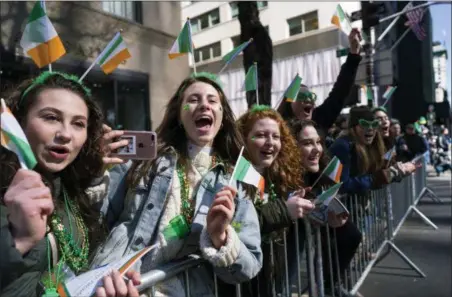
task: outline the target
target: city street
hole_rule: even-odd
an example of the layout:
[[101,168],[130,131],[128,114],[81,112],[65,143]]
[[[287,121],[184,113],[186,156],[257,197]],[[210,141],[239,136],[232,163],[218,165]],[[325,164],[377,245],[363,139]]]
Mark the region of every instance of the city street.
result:
[[409,218],[397,237],[395,243],[427,276],[425,279],[421,278],[393,252],[377,265],[372,271],[359,292],[366,297],[452,297],[451,272],[451,258],[452,254],[451,237],[451,225],[452,221],[451,212],[451,177],[450,173],[437,177],[431,172],[428,181],[428,185],[444,203],[437,204],[427,197],[423,198],[419,205],[419,209],[439,227],[437,231],[428,226],[415,214]]

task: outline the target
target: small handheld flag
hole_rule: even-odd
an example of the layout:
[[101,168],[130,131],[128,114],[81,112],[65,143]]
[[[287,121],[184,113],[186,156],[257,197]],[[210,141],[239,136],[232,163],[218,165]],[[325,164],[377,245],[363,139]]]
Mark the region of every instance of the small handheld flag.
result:
[[21,167],[25,169],[32,169],[36,166],[37,162],[33,152],[23,131],[20,125],[14,116],[6,105],[5,101],[1,98],[1,116],[0,114],[1,121],[0,140],[2,146],[7,149],[15,153],[19,160]]
[[168,55],[169,59],[173,59],[177,58],[186,54],[193,53],[193,49],[192,36],[190,19],[187,19],[187,20],[177,38],[170,50],[169,54]]
[[96,63],[99,63],[102,69],[105,74],[109,74],[113,72],[120,64],[131,57],[131,55],[124,40],[119,31],[116,34],[106,47],[101,53],[93,62],[90,66],[80,78],[79,81],[81,82],[86,76]]
[[340,29],[347,35],[351,34],[352,28],[351,23],[343,10],[340,4],[338,4],[335,12],[333,16],[332,15],[331,23],[335,25]]
[[289,102],[294,102],[296,99],[301,87],[301,83],[302,81],[301,77],[297,74],[296,75],[289,86],[286,90],[284,94],[284,98],[286,98],[286,101]]
[[258,71],[257,64],[255,61],[254,64],[249,68],[245,78],[245,91],[251,91],[255,90],[256,92],[256,104],[259,105],[258,86]]
[[314,187],[316,184],[324,174],[329,178],[336,183],[340,182],[343,166],[339,159],[335,156],[333,158],[328,164],[311,187]]
[[396,91],[397,87],[398,86],[389,86],[386,90],[384,94],[383,93],[383,98],[386,99],[382,106],[384,107],[392,96],[395,91]]
[[28,18],[27,23],[20,41],[20,44],[27,56],[29,56],[39,68],[41,68],[50,64],[62,57],[66,52],[63,44],[50,20],[47,15],[44,8],[44,1],[37,1],[34,6]]
[[251,39],[241,44],[235,48],[230,52],[223,57],[222,60],[226,63],[220,71],[219,74],[223,72],[226,67],[245,49],[253,40],[253,38],[251,38]]
[[396,150],[394,145],[389,151],[384,154],[384,160],[389,161],[391,160]]
[[337,194],[339,190],[342,185],[342,181],[341,183],[336,184],[331,187],[323,192],[318,196],[316,198],[314,201],[315,206],[316,205],[321,204],[328,206],[331,201]]
[[241,152],[234,168],[229,184],[231,184],[233,180],[237,180],[253,186],[259,189],[261,197],[262,199],[264,193],[265,185],[265,181],[263,177],[259,174],[249,161],[245,159],[242,155],[243,151],[243,147]]

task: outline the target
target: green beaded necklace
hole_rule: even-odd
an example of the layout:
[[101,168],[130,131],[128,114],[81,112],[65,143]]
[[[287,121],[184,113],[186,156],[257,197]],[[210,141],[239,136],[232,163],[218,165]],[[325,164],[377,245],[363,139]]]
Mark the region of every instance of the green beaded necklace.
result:
[[[180,162],[178,162],[176,169],[180,185],[181,190],[180,191],[182,204],[181,207],[181,213],[189,225],[192,223],[194,212],[194,202],[195,202],[189,194],[189,184],[187,180],[187,176],[186,167]],[[214,155],[212,158],[212,163],[211,167],[214,167],[216,164],[216,158]]]
[[[69,231],[62,222],[62,218],[55,211],[50,218],[50,223],[51,229],[57,239],[60,252],[67,265],[76,273],[80,272],[84,268],[88,267],[88,256],[89,250],[88,231],[79,210],[77,204],[67,198],[67,194],[65,189],[63,186],[63,191],[65,206],[65,211],[68,216],[69,226]],[[78,243],[76,243],[73,237],[73,230],[70,215],[71,213],[81,234],[82,247],[80,248]]]
[[[277,195],[275,191],[275,187],[273,183],[270,183],[269,188],[269,201],[274,201],[277,199]],[[261,197],[259,193],[256,193],[257,197],[255,200],[255,206],[260,206],[264,204],[264,200]]]

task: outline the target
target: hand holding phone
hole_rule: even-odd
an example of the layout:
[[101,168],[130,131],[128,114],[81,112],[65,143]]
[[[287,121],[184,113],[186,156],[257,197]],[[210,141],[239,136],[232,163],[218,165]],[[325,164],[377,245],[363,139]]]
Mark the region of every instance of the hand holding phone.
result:
[[155,132],[147,131],[123,131],[122,135],[119,137],[118,141],[126,141],[129,143],[127,145],[122,147],[115,151],[111,154],[112,156],[126,160],[151,160],[155,158],[157,154],[157,136]]

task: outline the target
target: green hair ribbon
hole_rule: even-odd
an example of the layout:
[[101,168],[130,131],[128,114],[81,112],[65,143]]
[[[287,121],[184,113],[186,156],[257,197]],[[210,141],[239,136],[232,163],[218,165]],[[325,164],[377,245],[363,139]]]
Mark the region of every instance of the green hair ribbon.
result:
[[47,80],[52,77],[56,76],[60,76],[64,78],[64,79],[75,83],[79,85],[87,96],[91,96],[91,90],[87,87],[81,82],[79,82],[79,78],[78,76],[65,73],[61,72],[55,72],[43,71],[39,76],[35,78],[30,86],[22,93],[21,100],[22,100],[26,97],[28,93],[34,89],[36,87],[40,85],[44,85]]
[[251,107],[250,112],[253,113],[260,112],[269,110],[273,110],[272,109],[270,106],[266,105],[259,105],[255,104]]

